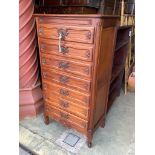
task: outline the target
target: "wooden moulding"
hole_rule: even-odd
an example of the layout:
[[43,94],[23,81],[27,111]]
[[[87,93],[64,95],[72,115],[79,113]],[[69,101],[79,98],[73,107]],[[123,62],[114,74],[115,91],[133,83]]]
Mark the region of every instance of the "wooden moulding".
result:
[[20,89],[19,94],[20,109],[19,110],[20,119],[22,119],[26,117],[33,117],[42,112],[43,112],[43,103],[42,94],[40,86],[40,83],[39,83],[34,87],[28,88],[24,88]]

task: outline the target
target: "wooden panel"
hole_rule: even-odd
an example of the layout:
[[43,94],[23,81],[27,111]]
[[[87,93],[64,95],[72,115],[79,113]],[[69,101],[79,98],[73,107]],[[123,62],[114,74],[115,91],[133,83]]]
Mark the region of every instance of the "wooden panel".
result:
[[45,100],[47,96],[50,100],[51,100],[55,98],[59,98],[60,100],[64,100],[68,102],[70,102],[76,104],[76,105],[84,108],[84,109],[87,108],[88,110],[89,106],[89,100],[86,102],[85,102],[81,100],[82,101],[75,99],[77,98],[72,98],[69,96],[60,95],[60,94],[54,91],[48,90],[50,91],[46,90],[48,91],[43,91],[43,95]]
[[67,74],[64,72],[57,71],[55,70],[47,69],[46,67],[42,67],[42,77],[43,81],[46,80],[46,81],[50,81],[54,83],[55,82],[64,86],[69,86],[69,87],[74,89],[77,90],[83,91],[85,92],[89,92],[90,90],[90,81],[82,79],[82,76],[81,78],[79,77],[80,78],[70,75],[72,74]]
[[58,25],[44,24],[39,24],[38,33],[39,37],[54,39],[59,39],[59,34],[62,32],[63,33],[65,37],[64,36],[63,40],[68,41],[72,41],[84,43],[93,43],[94,29],[94,27],[87,27],[71,26]]
[[90,96],[89,94],[85,94],[81,92],[77,91],[74,90],[60,85],[53,84],[52,82],[48,82],[44,80],[43,83],[43,90],[49,94],[55,93],[56,94],[60,96],[61,97],[66,97],[70,98],[87,105],[88,103],[89,105],[89,100]]
[[66,57],[80,59],[78,60],[92,61],[93,53],[93,46],[89,46],[84,44],[80,44],[76,43],[63,41],[61,45],[62,49],[63,48],[62,52],[59,52],[59,48],[58,44],[59,44],[58,40],[45,39],[41,38],[39,39],[40,51],[41,52],[50,54],[54,54],[60,56]]
[[79,105],[64,99],[58,98],[59,97],[51,98],[50,95],[46,95],[46,99],[44,100],[48,101],[49,105],[56,106],[56,107],[68,112],[77,116],[83,119],[88,120],[88,108],[81,106],[79,106]]
[[61,18],[61,20],[59,20],[60,18],[55,16],[51,18],[50,16],[39,16],[41,17],[37,18],[39,20],[37,20],[39,24],[44,24],[42,23],[46,24],[50,24],[55,25],[61,24],[61,25],[65,23],[66,26],[73,26],[71,25],[75,26],[79,25],[80,26],[86,26],[90,25],[88,26],[92,25],[92,19],[90,18],[85,19],[81,18],[80,17],[77,21],[75,18],[71,17],[69,19],[64,17]]
[[104,23],[103,27],[106,28],[111,27],[109,26],[114,27],[115,25],[119,25],[119,21],[118,23],[117,19],[106,19],[105,21],[104,19]]
[[[111,76],[112,66],[114,50],[115,41],[115,37],[116,37],[114,32],[117,31],[113,28],[105,28],[107,29],[103,29],[102,34],[105,34],[103,35],[102,36],[102,40],[103,42],[100,50],[99,59],[98,69],[97,76],[97,80],[96,97],[96,105],[94,115],[94,127],[98,121],[98,119],[99,121],[104,114],[105,116],[107,105],[108,97],[109,87]],[[105,50],[102,50],[103,49]]]
[[77,129],[81,128],[79,129],[85,131],[87,130],[87,121],[84,120],[79,118],[80,117],[78,117],[67,112],[52,106],[46,101],[45,104],[45,110],[47,113],[48,114],[52,117],[50,118],[53,118],[57,120],[59,120],[65,123],[65,125],[68,125],[69,127],[73,125],[76,129]]
[[65,58],[59,57],[52,55],[50,55],[42,53],[41,56],[41,60],[42,66],[56,69],[63,71],[84,76],[88,78],[90,78],[91,74],[92,66],[91,68],[91,63],[86,62],[82,62],[78,61]]

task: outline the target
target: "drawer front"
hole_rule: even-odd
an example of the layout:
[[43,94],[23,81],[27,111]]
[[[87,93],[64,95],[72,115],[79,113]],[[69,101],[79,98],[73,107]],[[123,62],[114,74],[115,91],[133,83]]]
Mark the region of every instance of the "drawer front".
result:
[[56,96],[68,98],[71,100],[76,100],[74,101],[79,102],[83,104],[84,105],[88,105],[89,103],[90,96],[89,94],[85,94],[78,91],[73,90],[69,88],[62,86],[51,83],[48,82],[44,80],[43,83],[43,90],[46,94],[48,93],[49,95],[56,94],[58,95]]
[[94,31],[94,27],[87,27],[71,26],[66,26],[59,24],[61,25],[47,24],[39,24],[38,29],[38,36],[43,38],[56,39],[58,40],[60,35],[62,36],[62,40],[74,42],[87,43],[93,43]]
[[47,95],[45,99],[45,101],[47,101],[49,105],[58,107],[59,108],[65,111],[67,111],[72,114],[74,115],[74,114],[79,117],[83,119],[88,120],[88,109],[83,107],[84,106],[79,106],[76,104],[72,102],[68,101],[64,99],[58,98],[59,97],[51,98],[51,97]]
[[91,46],[87,46],[83,44],[74,43],[68,42],[62,42],[61,47],[61,51],[59,51],[59,44],[57,40],[44,39],[40,38],[39,41],[40,48],[40,52],[50,54],[55,54],[55,55],[67,57],[71,58],[80,59],[78,60],[92,61],[93,53],[93,47]]
[[59,98],[59,100],[64,100],[70,103],[72,103],[76,104],[76,105],[84,108],[87,109],[89,108],[89,103],[87,102],[88,103],[75,99],[77,98],[72,98],[67,96],[61,95],[59,95],[59,94],[55,92],[50,90],[45,90],[47,91],[43,91],[43,95],[45,100],[47,99],[52,100],[56,98]]
[[78,117],[67,112],[52,106],[47,102],[45,102],[45,111],[47,115],[48,115],[55,120],[59,121],[63,124],[67,126],[72,128],[72,127],[78,130],[82,131],[86,131],[88,126],[88,122],[82,119],[81,119]]
[[90,81],[86,80],[84,80],[81,78],[80,77],[78,78],[74,76],[69,75],[71,74],[67,74],[63,72],[60,72],[59,70],[59,72],[49,69],[42,67],[42,79],[48,81],[55,82],[62,85],[67,86],[76,90],[81,90],[85,92],[89,92],[90,90]]
[[43,67],[47,67],[46,66],[50,68],[58,69],[62,71],[65,71],[76,74],[88,77],[90,78],[91,74],[92,67],[91,64],[92,63],[84,62],[83,63],[78,61],[73,60],[75,61],[65,58],[63,58],[52,55],[44,54],[42,52],[41,57],[41,63]]

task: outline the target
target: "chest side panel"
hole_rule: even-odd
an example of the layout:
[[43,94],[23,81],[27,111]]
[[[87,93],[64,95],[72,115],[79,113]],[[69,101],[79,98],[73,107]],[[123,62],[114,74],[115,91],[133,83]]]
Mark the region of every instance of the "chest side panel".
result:
[[110,27],[108,28],[104,28],[102,31],[102,35],[101,39],[100,52],[98,57],[98,61],[96,78],[97,80],[96,79],[95,103],[94,118],[93,125],[94,123],[94,128],[98,123],[104,116],[105,114],[107,101],[108,97],[109,89],[111,74],[113,59],[114,50],[115,42],[115,38],[116,32],[114,27]]

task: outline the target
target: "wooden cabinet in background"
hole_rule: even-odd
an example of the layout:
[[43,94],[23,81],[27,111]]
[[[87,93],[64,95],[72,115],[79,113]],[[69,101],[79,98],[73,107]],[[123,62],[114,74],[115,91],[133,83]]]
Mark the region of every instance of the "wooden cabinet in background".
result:
[[44,112],[45,123],[49,124],[49,117],[59,122],[68,127],[73,128],[87,136],[88,140],[88,146],[91,147],[93,134],[99,126],[104,126],[107,108],[108,95],[109,91],[112,68],[114,51],[115,45],[116,29],[115,27],[119,18],[118,16],[87,15],[66,15],[36,14],[36,18],[40,56],[42,78],[44,102],[45,107]]
[[123,79],[125,66],[126,60],[129,50],[129,46],[131,34],[131,26],[121,26],[117,28],[117,32],[116,43],[114,52],[113,65],[110,85],[109,96],[108,102],[108,106],[107,110],[109,110],[110,107],[117,96],[119,96],[121,91]]
[[95,14],[97,13],[100,6],[100,0],[43,0],[45,1],[41,0],[38,3],[37,0],[35,2],[35,13],[42,13],[59,14]]

